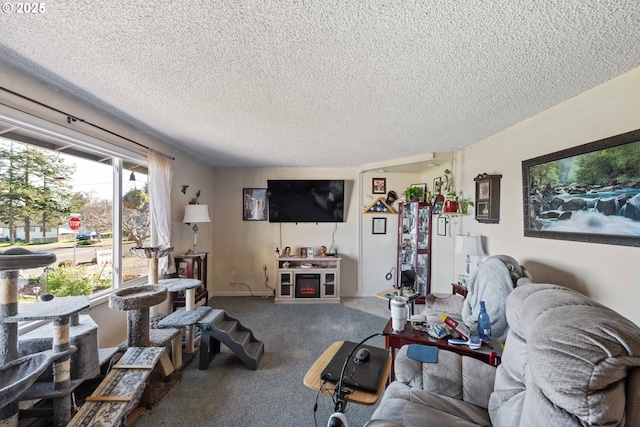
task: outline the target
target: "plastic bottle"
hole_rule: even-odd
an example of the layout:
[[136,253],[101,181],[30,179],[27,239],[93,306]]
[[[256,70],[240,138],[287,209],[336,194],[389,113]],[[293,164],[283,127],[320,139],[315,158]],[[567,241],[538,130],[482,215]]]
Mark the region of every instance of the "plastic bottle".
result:
[[487,344],[490,343],[491,337],[491,324],[489,316],[486,310],[484,301],[480,301],[480,312],[478,316],[478,334],[480,339]]

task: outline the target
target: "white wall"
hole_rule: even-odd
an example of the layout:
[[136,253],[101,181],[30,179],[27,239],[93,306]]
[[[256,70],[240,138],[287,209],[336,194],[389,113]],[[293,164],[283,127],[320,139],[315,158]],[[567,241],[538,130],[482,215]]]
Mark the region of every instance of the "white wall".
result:
[[[461,232],[482,235],[485,239],[485,248],[490,255],[505,254],[513,256],[530,270],[536,281],[562,285],[578,290],[617,311],[640,325],[640,296],[637,267],[640,248],[523,237],[523,198],[521,161],[587,143],[640,128],[640,67],[609,82],[569,100],[487,139],[457,154],[455,169],[458,188],[463,188],[466,194],[473,195],[475,190],[473,178],[480,173],[502,174],[501,189],[501,219],[499,225],[479,224],[470,216],[461,218],[459,225],[453,234]],[[434,281],[441,284],[449,283],[455,276],[456,272],[465,269],[461,256],[454,256],[456,266],[448,271],[438,271]],[[435,249],[442,248],[442,242],[436,240]]]
[[[209,256],[215,274],[212,285],[215,295],[247,295],[250,289],[254,294],[271,295],[276,282],[275,271],[275,249],[291,245],[293,254],[302,246],[311,246],[318,248],[323,245],[330,248],[334,234],[334,246],[341,258],[341,295],[356,295],[358,280],[358,232],[359,212],[357,179],[358,174],[356,169],[304,168],[215,168],[210,186],[214,194],[214,201],[209,212],[212,217],[212,252]],[[345,179],[345,223],[271,223],[267,221],[243,221],[243,188],[266,188],[268,179]],[[269,288],[265,283],[263,264],[267,264]],[[230,282],[238,282],[247,284],[230,286]]]

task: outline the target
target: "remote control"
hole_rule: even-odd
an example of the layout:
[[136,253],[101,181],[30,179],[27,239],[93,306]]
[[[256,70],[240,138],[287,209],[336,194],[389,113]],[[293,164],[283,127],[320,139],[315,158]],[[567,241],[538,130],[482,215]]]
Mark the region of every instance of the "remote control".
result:
[[458,345],[469,345],[469,347],[473,350],[479,349],[481,346],[481,342],[478,336],[471,336],[469,340],[455,339],[449,339],[448,342],[449,344]]

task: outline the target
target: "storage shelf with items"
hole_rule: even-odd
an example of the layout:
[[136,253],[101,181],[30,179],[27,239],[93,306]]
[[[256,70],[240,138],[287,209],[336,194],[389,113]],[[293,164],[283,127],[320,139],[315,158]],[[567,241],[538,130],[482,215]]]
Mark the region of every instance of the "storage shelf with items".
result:
[[431,248],[431,204],[423,202],[406,202],[399,205],[398,250],[398,263],[397,268],[399,272],[397,286],[414,286],[416,292],[424,296],[430,292]]
[[[199,279],[202,283],[200,287],[196,289],[195,302],[199,303],[202,299],[206,305],[208,299],[207,278],[207,269],[208,253],[204,252],[192,255],[183,255],[175,256],[175,260],[176,272],[173,277],[182,278]],[[185,293],[183,292],[171,292],[171,301],[173,311],[185,306],[186,302],[185,297]]]
[[331,302],[340,303],[340,257],[321,257],[312,258],[292,257],[280,257],[276,262],[277,278],[275,303],[288,303]]

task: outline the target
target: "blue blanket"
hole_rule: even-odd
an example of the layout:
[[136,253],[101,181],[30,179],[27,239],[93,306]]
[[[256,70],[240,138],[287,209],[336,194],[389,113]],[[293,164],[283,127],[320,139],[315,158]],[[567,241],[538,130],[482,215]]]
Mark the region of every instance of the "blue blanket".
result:
[[508,330],[508,326],[506,318],[506,300],[514,286],[509,268],[499,259],[489,257],[472,275],[467,286],[468,294],[465,299],[462,311],[463,322],[473,331],[477,331],[477,320],[480,309],[479,301],[485,301],[486,310],[489,316],[491,323],[492,343],[496,344],[505,342]]

